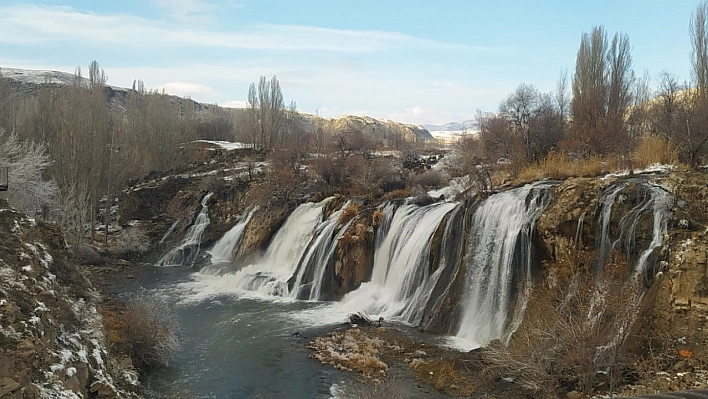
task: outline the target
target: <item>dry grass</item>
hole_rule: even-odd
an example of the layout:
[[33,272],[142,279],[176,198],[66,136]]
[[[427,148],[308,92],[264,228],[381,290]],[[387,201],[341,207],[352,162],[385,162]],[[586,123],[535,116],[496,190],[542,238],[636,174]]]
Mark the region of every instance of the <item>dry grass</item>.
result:
[[399,189],[388,192],[384,194],[381,198],[382,202],[394,199],[408,198],[407,197],[411,196],[411,192],[410,188],[406,188],[404,189]]
[[340,225],[344,225],[356,216],[358,211],[358,206],[355,204],[348,204],[342,211],[342,212],[339,217],[338,221]]
[[312,356],[324,364],[328,364],[340,370],[360,373],[366,378],[374,380],[385,378],[389,367],[377,357],[384,342],[377,338],[369,338],[358,329],[354,328],[343,332],[334,332],[324,337],[318,337],[306,346],[315,351]]
[[467,376],[459,372],[455,367],[455,361],[443,360],[443,359],[426,362],[415,358],[409,365],[419,379],[430,383],[437,389],[454,396],[459,396],[468,397],[475,393],[476,391],[474,386]]
[[605,162],[597,156],[575,160],[570,159],[566,154],[557,152],[551,152],[542,160],[538,163],[527,166],[519,173],[518,178],[521,181],[532,181],[544,179],[553,179],[558,180],[573,177],[591,177],[598,176],[609,171],[607,167],[611,163]]
[[372,226],[376,227],[376,228],[380,226],[382,223],[384,219],[384,214],[380,209],[376,209],[372,215]]
[[664,164],[677,165],[679,162],[679,153],[675,146],[669,142],[658,136],[652,135],[643,136],[640,142],[631,155],[631,159],[634,167],[642,169],[654,164]]
[[569,158],[566,154],[559,152],[552,152],[539,162],[525,167],[518,174],[517,179],[522,182],[534,181],[544,179],[554,179],[559,180],[574,177],[593,177],[608,173],[636,169],[643,169],[655,164],[679,165],[679,153],[675,146],[658,136],[648,135],[643,137],[633,152],[627,157],[616,155],[604,158],[596,156],[575,160]]
[[126,339],[130,346],[131,356],[136,366],[143,369],[161,366],[167,366],[169,362],[179,350],[180,344],[178,333],[178,323],[176,317],[167,304],[159,299],[151,298],[136,294],[127,304],[124,316]]

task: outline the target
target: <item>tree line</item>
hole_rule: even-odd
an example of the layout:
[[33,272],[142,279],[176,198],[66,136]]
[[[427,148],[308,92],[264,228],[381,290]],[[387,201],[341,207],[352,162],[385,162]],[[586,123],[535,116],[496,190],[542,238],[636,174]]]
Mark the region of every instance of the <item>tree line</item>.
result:
[[60,223],[73,246],[78,246],[86,235],[96,240],[96,228],[109,222],[113,199],[129,180],[141,178],[151,171],[171,169],[185,165],[189,160],[180,151],[180,144],[199,138],[228,139],[233,134],[229,115],[217,107],[204,108],[190,99],[178,99],[163,92],[145,90],[142,81],[136,81],[130,90],[115,89],[107,86],[107,76],[95,60],[88,67],[88,78],[77,68],[71,85],[44,84],[28,86],[0,77],[0,166],[9,167],[10,180],[9,199],[12,205],[32,214],[40,215]]
[[616,32],[611,38],[603,26],[593,27],[590,32],[582,34],[576,58],[575,68],[569,80],[567,71],[562,72],[555,91],[542,93],[534,85],[523,83],[501,103],[495,113],[478,112],[479,136],[460,143],[472,166],[482,160],[493,161],[502,159],[518,171],[525,165],[542,162],[550,153],[560,152],[575,160],[591,157],[626,156],[647,136],[658,137],[677,151],[680,162],[696,166],[708,155],[708,47],[708,3],[702,2],[691,17],[689,35],[692,46],[692,74],[690,82],[681,82],[676,75],[665,71],[660,74],[656,90],[651,90],[649,76],[638,77],[634,72],[629,36]]

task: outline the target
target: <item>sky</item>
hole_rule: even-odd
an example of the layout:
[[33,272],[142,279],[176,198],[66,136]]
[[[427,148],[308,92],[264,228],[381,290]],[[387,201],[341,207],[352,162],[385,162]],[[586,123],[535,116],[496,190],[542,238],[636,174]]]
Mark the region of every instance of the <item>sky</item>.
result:
[[73,72],[79,65],[85,72],[93,59],[99,62],[112,86],[130,87],[135,79],[142,79],[146,87],[222,106],[245,107],[249,84],[264,76],[278,76],[286,103],[295,100],[300,111],[331,118],[346,114],[367,115],[418,124],[440,124],[473,118],[478,110],[493,111],[520,83],[533,84],[541,91],[553,91],[563,70],[567,71],[571,80],[581,34],[603,24],[610,36],[619,31],[629,36],[636,75],[650,77],[655,87],[660,72],[669,71],[683,80],[690,80],[690,55],[689,22],[699,0],[353,0],[225,0],[52,0],[22,1],[0,0],[0,67],[55,70]]

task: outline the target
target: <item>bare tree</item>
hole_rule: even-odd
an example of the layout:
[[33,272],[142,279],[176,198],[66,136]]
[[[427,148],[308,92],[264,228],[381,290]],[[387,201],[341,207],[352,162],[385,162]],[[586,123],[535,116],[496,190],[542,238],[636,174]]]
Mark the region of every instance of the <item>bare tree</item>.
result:
[[591,34],[583,33],[576,60],[576,69],[573,82],[573,97],[571,106],[575,136],[586,148],[589,153],[603,154],[615,149],[627,149],[627,130],[625,124],[626,111],[632,102],[632,90],[634,79],[628,36],[615,34],[610,45],[605,30],[602,26],[593,28]]
[[31,142],[23,142],[19,140],[16,134],[9,134],[0,128],[0,166],[8,168],[8,184],[10,188],[7,198],[11,205],[29,214],[36,214],[44,208],[53,203],[57,188],[55,180],[44,180],[43,173],[53,164],[44,144],[38,144]]
[[252,136],[252,143],[255,148],[263,149],[269,148],[282,139],[281,130],[285,114],[282,94],[279,82],[276,76],[273,76],[269,82],[265,76],[261,76],[257,88],[254,82],[249,86],[248,97],[248,101],[249,105],[248,110],[253,125],[258,127]]
[[696,115],[695,114],[696,122],[693,126],[688,126],[686,140],[688,147],[688,159],[692,164],[696,164],[705,151],[706,143],[708,140],[708,127],[705,125],[708,120],[708,2],[703,1],[697,8],[696,11],[692,16],[690,27],[690,34],[693,52],[692,53],[692,74],[693,82],[696,88],[695,98],[694,102]]

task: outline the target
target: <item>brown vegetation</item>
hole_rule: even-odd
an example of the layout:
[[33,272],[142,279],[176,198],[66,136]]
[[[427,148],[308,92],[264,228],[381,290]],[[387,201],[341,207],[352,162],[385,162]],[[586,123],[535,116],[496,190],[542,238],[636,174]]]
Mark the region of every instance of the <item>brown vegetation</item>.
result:
[[[588,257],[570,257],[548,269],[545,281],[528,290],[528,306],[523,322],[507,347],[497,341],[484,350],[485,358],[491,363],[487,371],[494,377],[513,377],[517,383],[540,397],[556,398],[559,393],[577,390],[589,395],[596,391],[601,375],[606,377],[602,388],[612,392],[628,366],[624,345],[631,332],[633,324],[638,314],[642,289],[639,280],[627,275],[626,265],[621,261],[607,265],[595,275],[589,269]],[[583,259],[579,266],[576,262]]]
[[131,356],[136,366],[140,368],[148,368],[168,365],[179,349],[180,343],[176,317],[170,310],[167,304],[158,299],[137,295],[130,299],[126,305],[123,322],[125,326],[126,341],[129,345]]

